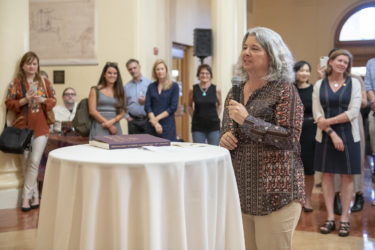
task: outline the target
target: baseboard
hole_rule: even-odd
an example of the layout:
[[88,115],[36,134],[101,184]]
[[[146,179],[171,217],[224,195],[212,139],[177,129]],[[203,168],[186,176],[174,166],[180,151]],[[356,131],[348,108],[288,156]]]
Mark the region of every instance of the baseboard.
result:
[[7,189],[3,190],[0,190],[0,209],[4,209],[15,208],[19,207],[21,199],[21,189]]

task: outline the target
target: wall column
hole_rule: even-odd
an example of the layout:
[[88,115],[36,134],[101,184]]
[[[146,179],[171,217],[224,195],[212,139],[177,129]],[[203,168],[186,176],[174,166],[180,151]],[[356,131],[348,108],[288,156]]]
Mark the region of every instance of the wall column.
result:
[[[0,3],[0,84],[1,91],[0,102],[0,130],[2,132],[5,118],[5,106],[4,102],[6,97],[8,87],[15,74],[18,62],[22,56],[29,48],[29,0],[1,0]],[[13,208],[17,207],[18,202],[23,181],[19,155],[5,154],[0,151],[0,209]]]
[[[156,59],[162,59],[166,61],[170,71],[172,59],[171,58],[172,43],[170,35],[170,0],[156,0],[152,1],[148,0],[137,0],[135,6],[135,16],[134,23],[135,27],[134,40],[135,38],[134,47],[134,57],[140,61],[142,74],[150,79],[153,65]],[[154,56],[154,48],[158,49],[158,54]]]
[[227,94],[231,87],[231,80],[233,72],[233,66],[237,61],[240,54],[242,39],[246,31],[246,12],[247,14],[246,0],[234,0],[230,1],[224,0],[211,0],[211,11],[213,35],[213,52],[212,63],[214,79],[215,83],[222,89],[222,97],[224,101]]

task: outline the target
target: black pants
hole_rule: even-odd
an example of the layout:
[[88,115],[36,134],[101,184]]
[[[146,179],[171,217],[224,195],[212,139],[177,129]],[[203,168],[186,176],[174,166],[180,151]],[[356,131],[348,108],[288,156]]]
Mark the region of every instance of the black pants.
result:
[[146,125],[148,121],[147,119],[139,119],[133,118],[133,120],[132,121],[128,121],[128,134],[142,134],[146,133]]

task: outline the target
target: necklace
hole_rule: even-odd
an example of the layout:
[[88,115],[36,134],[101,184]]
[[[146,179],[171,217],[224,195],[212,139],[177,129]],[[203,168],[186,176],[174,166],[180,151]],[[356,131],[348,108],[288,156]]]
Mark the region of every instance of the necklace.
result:
[[202,93],[202,97],[203,95],[204,97],[208,94],[206,93],[208,90],[209,86],[206,88],[202,88],[202,87],[199,83],[199,87]]
[[331,84],[332,84],[334,88],[338,88],[342,86],[343,86],[347,85],[345,83],[345,79],[341,79],[336,81],[331,80]]

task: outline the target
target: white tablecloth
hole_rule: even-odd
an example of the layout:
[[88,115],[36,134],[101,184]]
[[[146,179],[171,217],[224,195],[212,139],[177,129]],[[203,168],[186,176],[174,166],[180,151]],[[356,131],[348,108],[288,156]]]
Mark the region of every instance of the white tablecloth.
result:
[[235,250],[244,249],[243,231],[238,192],[229,152],[220,147],[197,144],[178,143],[174,146],[159,148],[160,152],[146,149],[133,149],[107,150],[84,145],[61,148],[53,151],[49,154],[40,210],[38,230],[38,249],[121,249],[136,250],[140,249],[165,250],[218,250],[222,249]]

